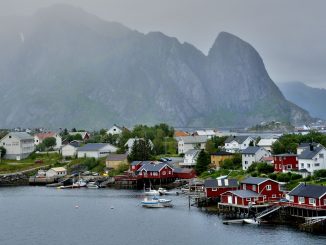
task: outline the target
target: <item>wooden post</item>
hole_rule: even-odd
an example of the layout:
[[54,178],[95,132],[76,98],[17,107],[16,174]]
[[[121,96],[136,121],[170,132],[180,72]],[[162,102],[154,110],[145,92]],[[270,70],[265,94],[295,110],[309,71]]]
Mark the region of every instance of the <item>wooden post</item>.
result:
[[188,202],[189,210],[191,206],[190,201],[190,195],[188,195]]

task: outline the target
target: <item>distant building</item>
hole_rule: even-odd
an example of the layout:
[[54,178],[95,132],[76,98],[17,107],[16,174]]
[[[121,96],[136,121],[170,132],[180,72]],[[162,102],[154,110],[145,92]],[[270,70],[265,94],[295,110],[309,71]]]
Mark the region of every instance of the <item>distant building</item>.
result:
[[82,158],[86,157],[93,158],[99,159],[97,158],[105,157],[111,153],[115,153],[116,152],[118,148],[110,144],[106,143],[90,143],[78,148],[77,153],[78,158]]
[[63,167],[55,167],[57,168],[52,168],[47,171],[46,173],[46,177],[59,177],[57,178],[64,177],[66,174],[67,176],[67,170]]
[[6,153],[5,158],[8,159],[20,160],[28,157],[35,149],[34,142],[34,138],[30,135],[25,132],[10,132],[4,137],[0,140],[0,146],[2,146],[6,149]]
[[182,167],[194,167],[196,164],[197,160],[200,150],[189,150],[185,153],[183,162],[181,162],[178,164]]
[[196,135],[201,136],[205,136],[210,139],[215,136],[216,136],[216,134],[215,130],[210,129],[207,129],[203,130],[197,130],[195,133]]
[[116,134],[121,134],[124,130],[128,130],[129,131],[127,128],[118,126],[119,125],[114,124],[107,132],[107,134],[118,135]]
[[77,155],[77,151],[80,146],[80,142],[76,141],[73,141],[69,143],[70,144],[64,145],[61,149],[61,153],[63,157],[76,157]]
[[208,140],[207,136],[186,136],[184,137],[179,137],[178,142],[178,153],[180,154],[188,152],[186,151],[197,149],[195,150],[205,149],[207,140]]
[[242,156],[242,168],[243,170],[247,170],[254,162],[260,162],[264,156],[265,157],[271,156],[271,153],[262,147],[255,146],[251,146],[249,147],[248,147],[244,150],[241,152]]
[[227,159],[232,159],[234,155],[235,154],[228,152],[224,151],[221,151],[211,154],[211,164],[214,168],[218,169],[223,161]]
[[190,168],[174,168],[174,177],[178,179],[191,179],[196,177],[196,174],[194,169]]
[[231,136],[227,138],[225,142],[225,146],[224,147],[227,152],[236,153],[234,152],[239,152],[245,149],[249,146],[251,142],[255,142],[253,138],[249,136]]
[[267,139],[261,139],[257,144],[257,146],[265,148],[266,150],[270,152],[272,151],[272,147],[273,143],[274,143],[278,140],[273,138],[269,138]]
[[106,161],[106,167],[108,168],[112,168],[116,169],[122,164],[128,164],[128,158],[127,160],[128,154],[119,154],[111,153],[107,156]]
[[233,190],[237,190],[239,185],[237,180],[235,179],[230,179],[224,178],[222,179],[209,179],[205,180],[204,185],[204,189],[206,197],[211,198],[218,198],[222,195],[221,194],[227,191]]
[[160,163],[153,162],[149,162],[144,164],[136,171],[137,176],[142,178],[149,179],[170,179],[174,178],[173,168],[168,164],[159,162]]
[[53,147],[56,149],[60,149],[62,145],[62,138],[58,133],[52,132],[48,132],[44,133],[39,133],[34,135],[34,144],[37,145],[41,144],[46,138],[50,138],[52,137],[56,139],[56,145]]

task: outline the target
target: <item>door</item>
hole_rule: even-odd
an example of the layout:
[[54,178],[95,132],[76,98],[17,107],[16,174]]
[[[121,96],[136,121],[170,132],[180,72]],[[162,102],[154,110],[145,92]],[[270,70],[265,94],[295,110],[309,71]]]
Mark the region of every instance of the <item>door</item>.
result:
[[232,196],[228,196],[228,203],[231,204],[232,204]]

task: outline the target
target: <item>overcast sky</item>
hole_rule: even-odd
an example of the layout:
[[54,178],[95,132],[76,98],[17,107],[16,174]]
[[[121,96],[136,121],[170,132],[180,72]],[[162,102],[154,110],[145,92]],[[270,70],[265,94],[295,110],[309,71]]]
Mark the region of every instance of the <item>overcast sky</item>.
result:
[[253,45],[261,55],[271,77],[275,82],[290,81],[302,81],[314,87],[326,87],[326,0],[321,0],[0,0],[0,15],[32,15],[38,8],[49,6],[55,3],[66,3],[77,6],[106,20],[119,22],[131,28],[146,33],[150,31],[160,31],[170,36],[176,37],[182,42],[187,41],[206,53],[212,45],[218,33],[222,31],[233,33]]

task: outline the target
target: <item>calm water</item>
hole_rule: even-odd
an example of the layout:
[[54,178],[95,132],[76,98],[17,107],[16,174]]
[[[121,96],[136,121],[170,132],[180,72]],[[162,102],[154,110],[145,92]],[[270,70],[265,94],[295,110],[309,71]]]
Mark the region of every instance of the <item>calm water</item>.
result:
[[221,220],[218,216],[205,213],[194,207],[188,209],[187,198],[180,196],[172,197],[175,205],[173,208],[157,209],[143,209],[139,204],[142,198],[140,192],[107,189],[93,190],[84,189],[76,190],[60,190],[43,187],[15,187],[13,188],[0,188],[0,245],[62,245],[116,245],[138,245],[173,244],[180,245],[201,244],[297,244],[326,244],[326,237],[307,234],[282,226],[223,225]]

